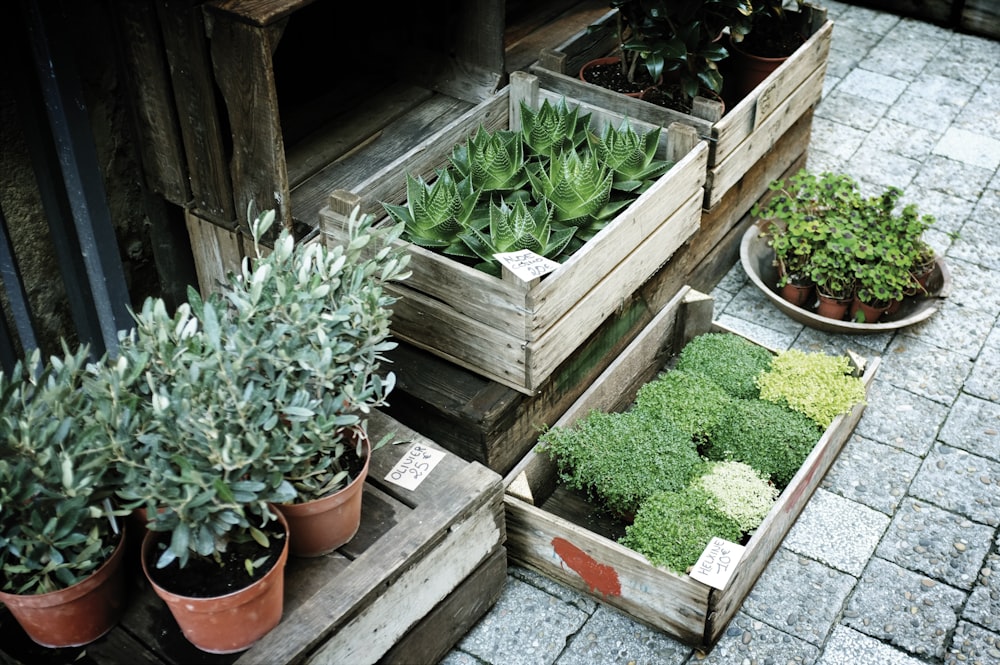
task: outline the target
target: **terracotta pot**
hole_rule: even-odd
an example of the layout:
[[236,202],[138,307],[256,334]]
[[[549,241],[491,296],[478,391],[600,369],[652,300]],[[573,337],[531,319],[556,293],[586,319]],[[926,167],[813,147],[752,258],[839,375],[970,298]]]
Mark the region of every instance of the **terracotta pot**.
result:
[[814,289],[814,284],[803,284],[795,283],[790,281],[780,289],[780,293],[781,297],[792,304],[798,307],[809,308],[812,304]]
[[141,561],[143,572],[157,596],[165,602],[188,641],[198,648],[209,653],[223,654],[239,652],[249,648],[279,623],[283,612],[284,576],[289,547],[288,523],[279,512],[278,519],[285,529],[285,541],[277,562],[263,576],[244,588],[225,595],[213,597],[192,597],[176,594],[158,585],[149,574],[148,560],[154,556],[153,548],[160,533],[148,531],[143,540]]
[[[619,64],[622,59],[616,56],[608,56],[591,60],[587,62],[580,68],[578,76],[581,81],[591,83],[585,77],[585,73],[588,69],[598,65]],[[634,92],[620,93],[630,97],[641,98],[643,90]],[[648,81],[651,78],[646,77]]]
[[370,440],[364,435],[364,465],[359,474],[344,488],[323,498],[299,503],[274,505],[284,516],[290,525],[290,551],[294,557],[316,557],[329,553],[350,541],[358,531],[360,524],[364,483],[368,473],[371,454]]
[[121,616],[126,600],[125,574],[123,565],[126,539],[123,528],[118,544],[110,558],[89,577],[67,588],[43,594],[21,595],[0,592],[0,598],[30,638],[39,645],[52,648],[82,646],[94,641],[106,634],[116,625]]
[[725,78],[724,88],[728,98],[734,103],[744,98],[781,65],[789,58],[781,57],[770,58],[753,55],[745,51],[730,38],[727,47],[729,54],[729,70]]
[[817,292],[818,304],[816,311],[817,315],[836,320],[842,320],[846,317],[852,302],[852,298],[839,299]]
[[889,305],[874,305],[862,302],[856,296],[852,302],[850,310],[850,320],[857,321],[857,315],[860,310],[864,316],[863,323],[876,323],[886,311]]

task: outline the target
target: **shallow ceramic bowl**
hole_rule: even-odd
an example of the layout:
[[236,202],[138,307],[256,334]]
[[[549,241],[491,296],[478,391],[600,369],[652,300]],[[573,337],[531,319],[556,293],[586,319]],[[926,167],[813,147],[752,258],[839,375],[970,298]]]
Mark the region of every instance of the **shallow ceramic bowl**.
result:
[[938,257],[935,268],[928,282],[929,295],[907,297],[897,312],[875,323],[859,323],[851,321],[839,321],[815,314],[815,304],[810,308],[797,307],[784,299],[778,294],[776,269],[773,263],[775,254],[761,233],[759,222],[748,228],[743,237],[740,248],[740,256],[743,269],[756,286],[784,313],[796,321],[810,327],[828,332],[855,334],[879,333],[906,327],[926,319],[939,309],[942,300],[950,294],[951,278],[943,258]]

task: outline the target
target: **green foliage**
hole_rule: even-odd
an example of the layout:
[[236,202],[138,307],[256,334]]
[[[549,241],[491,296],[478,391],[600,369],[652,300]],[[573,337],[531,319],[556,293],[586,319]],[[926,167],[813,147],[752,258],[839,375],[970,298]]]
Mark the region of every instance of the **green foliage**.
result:
[[808,353],[794,349],[790,349],[777,354],[770,369],[758,377],[761,399],[784,405],[807,416],[824,429],[828,427],[836,416],[847,412],[855,405],[866,401],[865,387],[861,378],[853,375],[853,369],[847,356],[833,356],[822,353]]
[[627,526],[625,536],[619,540],[621,544],[645,556],[655,565],[680,573],[684,572],[697,561],[712,537],[718,537],[738,543],[742,535],[739,523],[715,509],[712,495],[697,487],[689,487],[679,491],[661,492],[644,501],[631,525]]
[[124,361],[110,363],[106,357],[90,364],[86,347],[71,352],[64,342],[62,356],[53,356],[44,362],[37,350],[7,373],[0,373],[0,566],[3,591],[18,594],[41,594],[65,588],[84,580],[110,557],[118,542],[116,517],[128,513],[113,506],[114,490],[119,480],[111,463],[113,445],[131,437],[135,404],[124,389],[137,379],[134,369]]
[[223,292],[202,300],[192,288],[188,301],[170,315],[161,299],[148,299],[136,316],[136,328],[121,341],[122,356],[143,367],[141,429],[133,445],[122,445],[116,461],[125,481],[118,494],[132,506],[146,506],[151,530],[171,532],[170,544],[156,563],[161,568],[175,561],[183,568],[190,556],[212,556],[225,550],[229,542],[263,538],[260,528],[274,517],[268,504],[316,498],[348,483],[344,454],[353,430],[366,429],[364,415],[383,403],[395,384],[393,374],[379,374],[383,354],[396,345],[389,338],[389,306],[395,300],[382,290],[383,281],[405,279],[408,257],[393,248],[403,224],[374,229],[371,216],[359,217],[356,208],[350,217],[348,244],[329,248],[318,242],[297,244],[284,229],[268,254],[258,242],[274,219],[274,212],[264,213],[252,222],[256,253],[253,262],[245,259],[240,275],[233,275]]
[[702,375],[678,369],[673,369],[662,374],[654,380],[642,386],[637,393],[635,409],[656,414],[670,421],[685,432],[697,443],[708,439],[722,415],[730,406],[734,398],[720,386],[710,379]]
[[781,405],[758,399],[735,400],[731,410],[721,420],[709,445],[702,450],[710,460],[733,460],[742,462],[767,475],[772,482],[780,488],[785,488],[820,438],[821,432],[816,423],[806,416]]
[[659,491],[682,489],[700,472],[703,463],[688,435],[665,420],[642,410],[634,410],[621,413],[606,413],[594,411],[572,427],[553,427],[542,433],[539,439],[539,450],[558,462],[560,478],[567,486],[584,491],[610,509],[621,514],[630,514],[636,511],[642,501]]
[[770,367],[773,356],[768,350],[738,335],[730,333],[706,333],[696,337],[685,345],[678,357],[676,369],[703,375],[716,383],[732,396],[740,398],[755,398],[759,392],[756,382],[757,376]]
[[736,522],[741,532],[746,533],[757,528],[770,511],[778,495],[778,489],[750,465],[736,461],[720,461],[709,464],[708,471],[693,482],[695,487],[709,494],[711,507]]
[[634,131],[626,119],[618,129],[608,124],[599,136],[591,125],[591,114],[580,114],[578,105],[568,106],[564,98],[556,104],[544,99],[537,112],[521,102],[522,130],[487,130],[481,124],[475,133],[452,149],[449,166],[436,171],[436,179],[431,183],[407,173],[407,199],[404,205],[383,202],[384,208],[393,221],[404,225],[403,239],[429,249],[442,252],[486,272],[500,274],[492,253],[526,248],[561,263],[591,239],[673,165],[656,156],[662,142],[659,127],[644,133]]

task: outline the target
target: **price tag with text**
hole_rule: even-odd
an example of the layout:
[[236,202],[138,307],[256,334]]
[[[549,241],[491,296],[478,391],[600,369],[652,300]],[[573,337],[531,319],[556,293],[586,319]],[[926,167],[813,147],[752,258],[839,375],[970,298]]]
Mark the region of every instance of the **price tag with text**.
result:
[[562,265],[558,262],[548,259],[529,250],[494,254],[494,258],[523,281],[529,282],[555,270]]
[[708,544],[695,565],[689,573],[691,577],[708,585],[721,590],[725,588],[743,555],[746,547],[714,536]]
[[445,452],[418,443],[413,445],[385,477],[386,480],[409,490],[415,490],[441,460],[445,457]]

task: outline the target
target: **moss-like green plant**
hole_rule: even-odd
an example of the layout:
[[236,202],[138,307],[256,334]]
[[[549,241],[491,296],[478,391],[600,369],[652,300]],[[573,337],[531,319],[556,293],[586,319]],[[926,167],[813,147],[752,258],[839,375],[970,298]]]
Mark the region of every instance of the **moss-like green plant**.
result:
[[755,380],[759,374],[770,367],[773,356],[768,350],[738,335],[730,333],[706,333],[696,337],[686,344],[678,356],[676,368],[705,376],[719,385],[734,397],[745,398],[755,398],[760,394]]
[[695,487],[689,487],[677,492],[661,492],[644,501],[637,513],[634,522],[626,528],[626,534],[618,541],[623,545],[645,556],[655,565],[665,567],[673,571],[682,573],[695,563],[713,536],[739,543],[742,533],[738,522],[713,508],[712,496],[703,490]]
[[560,478],[567,486],[584,491],[611,510],[623,514],[633,514],[643,500],[660,491],[682,489],[703,471],[704,463],[687,434],[666,420],[643,410],[634,410],[622,413],[606,413],[595,410],[572,427],[553,427],[543,432],[539,439],[539,450],[554,459],[560,467]]
[[800,467],[821,436],[821,432],[816,423],[805,415],[778,404],[758,399],[735,400],[733,407],[718,424],[709,445],[703,449],[706,456],[713,460],[734,460],[744,462],[767,476],[780,488],[784,488]]
[[771,369],[761,374],[757,379],[761,399],[784,405],[809,417],[825,430],[837,415],[848,412],[854,405],[865,402],[866,396],[864,384],[860,377],[853,376],[853,370],[847,356],[834,356],[822,353],[808,353],[793,348],[778,354],[772,363]]
[[666,372],[640,388],[636,397],[636,409],[642,409],[661,415],[689,434],[697,444],[708,439],[722,415],[729,409],[734,398],[720,386],[705,376],[681,370],[675,369]]
[[736,461],[721,461],[710,464],[707,472],[694,481],[694,486],[710,494],[712,507],[735,521],[743,532],[751,531],[759,526],[771,509],[778,495],[778,489],[757,471],[747,464]]

